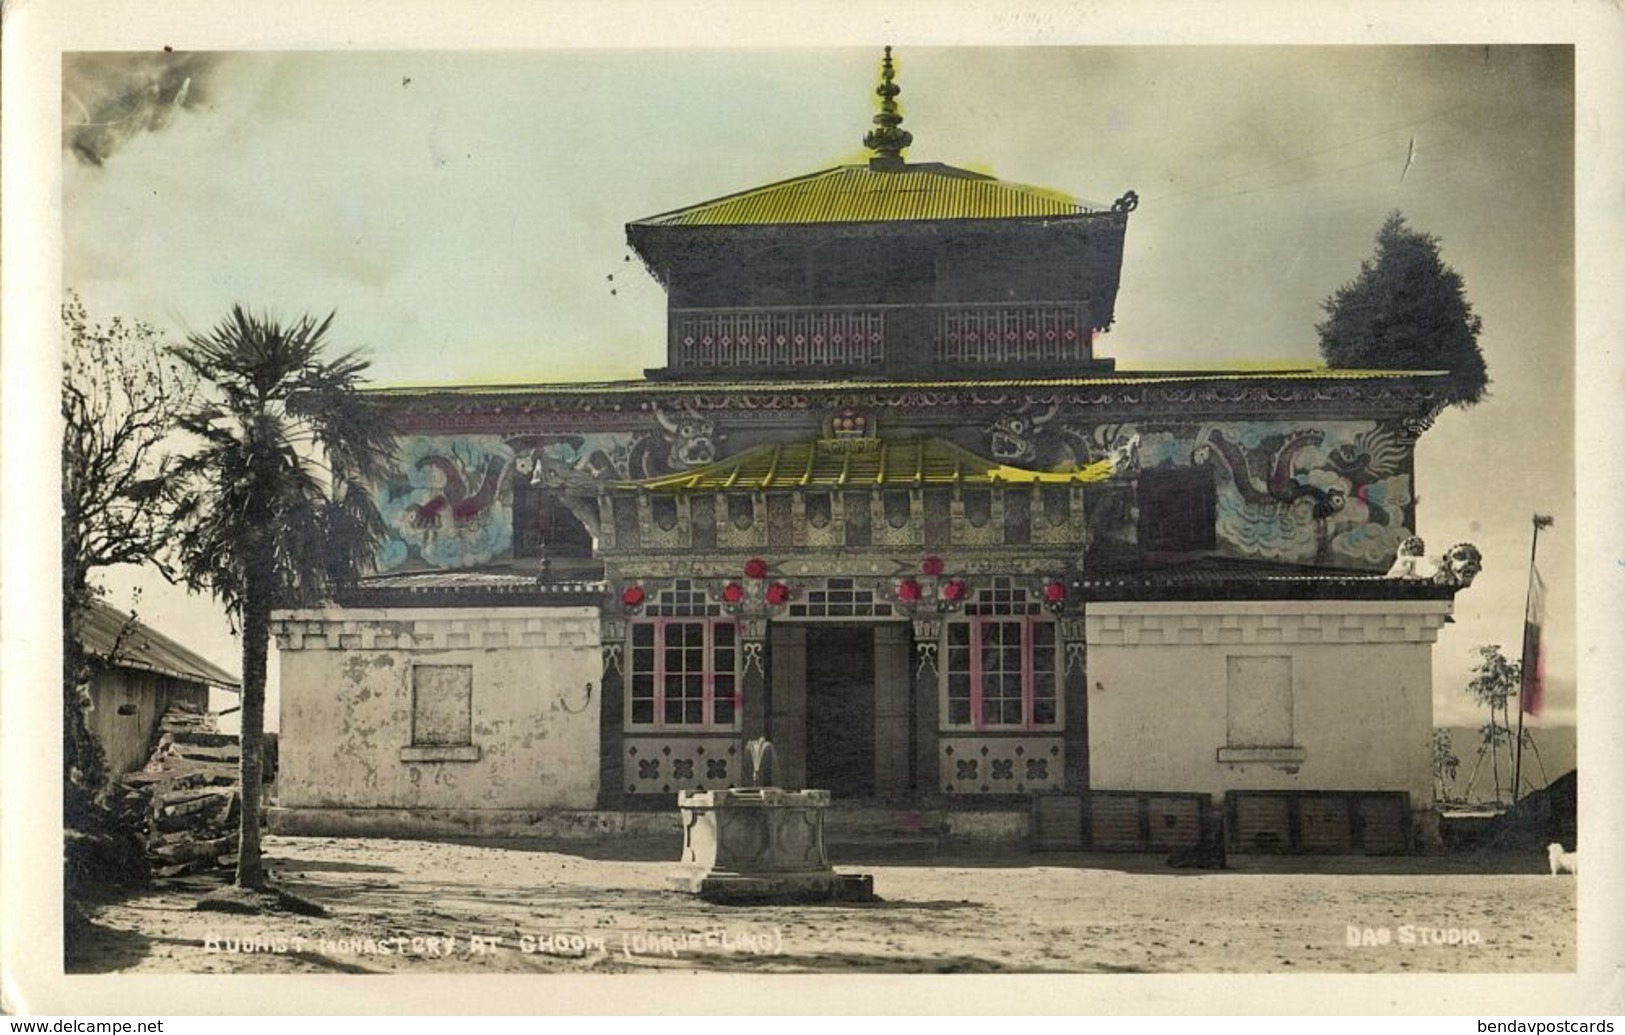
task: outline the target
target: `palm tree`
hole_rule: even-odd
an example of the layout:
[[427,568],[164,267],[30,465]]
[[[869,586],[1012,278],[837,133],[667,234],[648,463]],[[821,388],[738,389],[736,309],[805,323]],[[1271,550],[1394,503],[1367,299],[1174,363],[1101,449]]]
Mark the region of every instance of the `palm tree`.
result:
[[255,891],[266,886],[260,849],[261,758],[270,616],[272,609],[314,603],[330,588],[363,573],[384,530],[365,485],[382,477],[394,449],[393,431],[359,390],[368,363],[352,352],[328,360],[323,354],[333,314],[318,322],[308,315],[287,326],[237,305],[226,320],[206,334],[193,334],[174,354],[200,378],[205,402],[182,418],[181,427],[199,440],[196,450],[178,460],[179,501],[175,510],[179,575],[191,588],[211,592],[233,613],[242,637],[241,764],[241,828],[235,884]]

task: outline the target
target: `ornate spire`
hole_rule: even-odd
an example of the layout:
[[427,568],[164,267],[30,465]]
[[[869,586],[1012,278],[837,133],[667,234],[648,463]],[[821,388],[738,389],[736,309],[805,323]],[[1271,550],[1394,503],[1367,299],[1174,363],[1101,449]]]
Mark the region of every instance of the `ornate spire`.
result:
[[900,128],[902,120],[895,100],[901,89],[894,82],[894,70],[890,46],[885,46],[881,82],[875,92],[882,98],[880,111],[872,120],[877,128],[868,132],[862,141],[866,147],[876,152],[870,161],[871,168],[901,168],[904,164],[901,152],[912,143],[912,134]]

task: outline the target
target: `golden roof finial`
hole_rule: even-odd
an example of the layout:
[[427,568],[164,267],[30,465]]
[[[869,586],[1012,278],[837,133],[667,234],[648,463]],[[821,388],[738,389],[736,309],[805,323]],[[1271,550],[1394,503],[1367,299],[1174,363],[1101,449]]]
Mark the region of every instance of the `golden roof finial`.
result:
[[912,135],[899,127],[902,121],[895,99],[900,92],[900,87],[895,84],[892,48],[888,45],[884,50],[880,84],[875,91],[881,98],[881,110],[872,120],[877,128],[868,132],[862,141],[866,147],[876,152],[870,161],[870,168],[902,168],[904,164],[901,152],[912,143]]

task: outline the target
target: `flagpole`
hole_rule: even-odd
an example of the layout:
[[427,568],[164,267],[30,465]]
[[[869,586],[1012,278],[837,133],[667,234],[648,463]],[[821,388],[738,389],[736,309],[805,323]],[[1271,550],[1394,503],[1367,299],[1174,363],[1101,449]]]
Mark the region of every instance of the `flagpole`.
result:
[[1519,698],[1519,716],[1515,741],[1515,749],[1512,800],[1514,805],[1518,802],[1521,790],[1521,765],[1522,757],[1525,707],[1527,703],[1524,692],[1529,676],[1525,669],[1532,659],[1528,656],[1527,629],[1534,588],[1536,554],[1540,530],[1551,523],[1551,518],[1536,514],[1532,518],[1533,528],[1531,545],[1530,572],[1526,594],[1525,621],[1525,641],[1520,673]]

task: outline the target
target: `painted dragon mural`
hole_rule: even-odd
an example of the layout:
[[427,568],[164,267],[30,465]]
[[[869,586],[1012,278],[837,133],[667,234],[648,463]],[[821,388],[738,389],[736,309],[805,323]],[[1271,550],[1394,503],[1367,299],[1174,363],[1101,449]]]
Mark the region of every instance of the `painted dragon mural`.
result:
[[[1069,470],[1110,459],[1115,480],[1133,480],[1144,467],[1206,470],[1216,488],[1215,534],[1222,554],[1275,561],[1381,570],[1394,561],[1400,544],[1412,534],[1411,441],[1400,426],[1367,421],[1331,421],[1312,426],[1263,421],[1173,425],[1108,424],[1081,426],[1057,420],[1057,408],[1027,406],[986,426],[988,452],[1000,462],[1036,469]],[[604,482],[642,480],[703,466],[721,458],[726,437],[711,418],[686,407],[671,412],[654,407],[651,429],[560,435],[407,436],[401,440],[399,468],[374,496],[391,535],[377,553],[378,571],[412,567],[463,568],[513,556],[515,486],[551,493],[597,538],[597,495]],[[1118,517],[1132,534],[1132,508]]]
[[686,407],[670,413],[653,406],[654,428],[639,431],[545,436],[439,435],[407,436],[399,440],[398,468],[374,493],[375,502],[390,534],[374,555],[377,571],[387,572],[409,567],[466,568],[512,556],[514,488],[517,484],[553,491],[597,538],[596,489],[602,482],[638,480],[670,474],[716,461],[725,438],[712,420]]
[[1328,422],[1314,429],[1268,422],[1200,426],[1190,440],[1174,434],[1159,435],[1147,463],[1170,463],[1209,468],[1217,491],[1217,535],[1227,552],[1260,559],[1369,568],[1386,567],[1392,560],[1401,542],[1413,532],[1408,526],[1412,498],[1409,445],[1398,430],[1367,422]]
[[511,550],[511,489],[513,452],[496,436],[409,436],[398,441],[398,465],[394,474],[376,491],[374,500],[390,534],[375,554],[378,571],[393,571],[412,561],[440,569],[484,563]]
[[1400,427],[1368,421],[1334,421],[1311,427],[1274,422],[1230,422],[1183,426],[1111,424],[1088,427],[1057,420],[1057,408],[1028,405],[986,426],[988,451],[1002,462],[1048,470],[1075,469],[1108,457],[1114,460],[1115,477],[1132,478],[1143,468],[1178,467],[1207,469],[1214,480],[1217,498],[1216,531],[1221,553],[1284,562],[1379,568],[1391,563],[1401,542],[1410,534],[1411,493],[1410,440]]
[[1069,471],[1080,470],[1100,460],[1113,460],[1113,477],[1128,477],[1137,472],[1139,463],[1139,438],[1131,427],[1117,424],[1100,425],[1086,432],[1072,425],[1055,423],[1058,407],[1052,403],[1040,411],[1029,402],[1012,414],[995,419],[987,429],[988,448],[992,459],[1013,466],[1046,471]]

